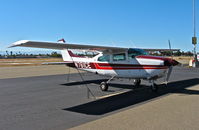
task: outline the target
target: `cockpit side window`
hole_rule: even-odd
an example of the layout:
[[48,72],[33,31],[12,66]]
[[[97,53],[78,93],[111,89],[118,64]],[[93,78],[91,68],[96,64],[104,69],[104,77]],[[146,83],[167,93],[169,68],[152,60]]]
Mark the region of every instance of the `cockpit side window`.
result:
[[135,56],[143,55],[147,55],[148,53],[141,49],[129,49],[128,51],[128,55],[129,59],[131,59],[135,58]]
[[118,54],[113,54],[113,61],[119,61],[126,60],[126,58],[125,53],[120,53]]
[[98,59],[98,61],[105,62],[109,62],[110,60],[110,55],[102,55],[104,56],[100,56]]

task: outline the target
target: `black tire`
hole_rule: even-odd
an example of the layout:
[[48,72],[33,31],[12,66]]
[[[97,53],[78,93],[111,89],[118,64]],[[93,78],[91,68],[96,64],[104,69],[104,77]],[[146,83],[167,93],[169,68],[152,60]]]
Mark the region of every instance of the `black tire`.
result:
[[133,82],[134,82],[134,86],[140,86],[141,82],[141,80],[139,79],[134,79]]
[[108,89],[108,84],[105,82],[101,82],[100,87],[101,90],[103,91],[107,91]]
[[157,92],[158,90],[158,85],[156,84],[152,85],[151,86],[151,91],[153,92]]

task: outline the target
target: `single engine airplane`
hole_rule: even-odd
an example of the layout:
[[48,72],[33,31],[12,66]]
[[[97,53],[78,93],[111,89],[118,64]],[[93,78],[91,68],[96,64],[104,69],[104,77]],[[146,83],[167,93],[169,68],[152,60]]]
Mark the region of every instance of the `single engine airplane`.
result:
[[[110,76],[111,78],[105,82],[101,82],[100,87],[102,91],[108,91],[108,85],[111,80],[115,78],[124,78],[133,79],[134,85],[139,86],[141,82],[141,79],[150,81],[151,91],[157,91],[159,86],[155,84],[155,80],[165,76],[165,83],[167,84],[172,71],[172,67],[178,64],[177,61],[170,58],[161,57],[153,56],[149,55],[146,51],[155,50],[153,49],[148,49],[128,48],[116,47],[104,46],[88,45],[76,44],[72,44],[56,42],[28,41],[30,40],[21,40],[12,44],[10,47],[16,47],[20,46],[25,47],[44,48],[61,50],[62,56],[64,62],[52,63],[53,64],[65,64],[70,67],[75,67],[78,69],[94,73],[96,74]],[[72,52],[74,49],[87,50],[92,50],[98,52],[97,56],[91,57],[81,56],[77,55]]]

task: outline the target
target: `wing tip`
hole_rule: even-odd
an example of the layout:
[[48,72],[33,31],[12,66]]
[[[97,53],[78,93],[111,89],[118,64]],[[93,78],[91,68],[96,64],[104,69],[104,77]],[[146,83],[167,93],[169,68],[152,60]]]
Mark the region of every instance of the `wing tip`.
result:
[[30,40],[20,40],[18,41],[17,41],[11,44],[12,45],[7,48],[10,48],[20,46],[28,42]]

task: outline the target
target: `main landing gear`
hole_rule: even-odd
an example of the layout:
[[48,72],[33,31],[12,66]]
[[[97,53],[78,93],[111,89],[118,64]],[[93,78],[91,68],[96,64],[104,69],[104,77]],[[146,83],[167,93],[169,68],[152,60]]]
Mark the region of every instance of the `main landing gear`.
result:
[[[101,90],[103,91],[107,91],[109,86],[108,83],[112,80],[113,80],[115,76],[111,77],[107,82],[101,82],[100,87]],[[141,81],[140,79],[139,79],[135,79],[133,80],[134,86],[138,87],[139,85],[140,87]]]
[[109,82],[114,79],[115,76],[111,77],[108,81],[105,82],[101,82],[100,87],[101,90],[103,91],[107,91],[109,86],[108,85]]
[[[153,92],[157,92],[158,90],[158,86],[159,85],[155,84],[154,80],[149,80],[150,84],[151,82],[150,88],[151,86],[151,91]],[[141,80],[139,79],[134,79],[133,82],[134,82],[134,86],[139,87],[141,83]]]
[[[101,90],[103,91],[107,91],[109,86],[108,83],[112,80],[113,80],[115,76],[111,77],[108,81],[104,82],[101,82],[100,87]],[[149,80],[150,85],[151,83],[150,87],[152,92],[157,92],[158,90],[158,86],[159,85],[155,84],[154,80]],[[140,79],[139,79],[135,79],[133,80],[134,86],[138,87],[139,85],[140,87],[141,81]]]
[[108,85],[106,82],[101,82],[100,87],[101,90],[103,91],[107,91],[109,86]]
[[133,80],[134,86],[138,87],[139,85],[140,87],[141,81],[140,79],[139,79],[135,79]]

